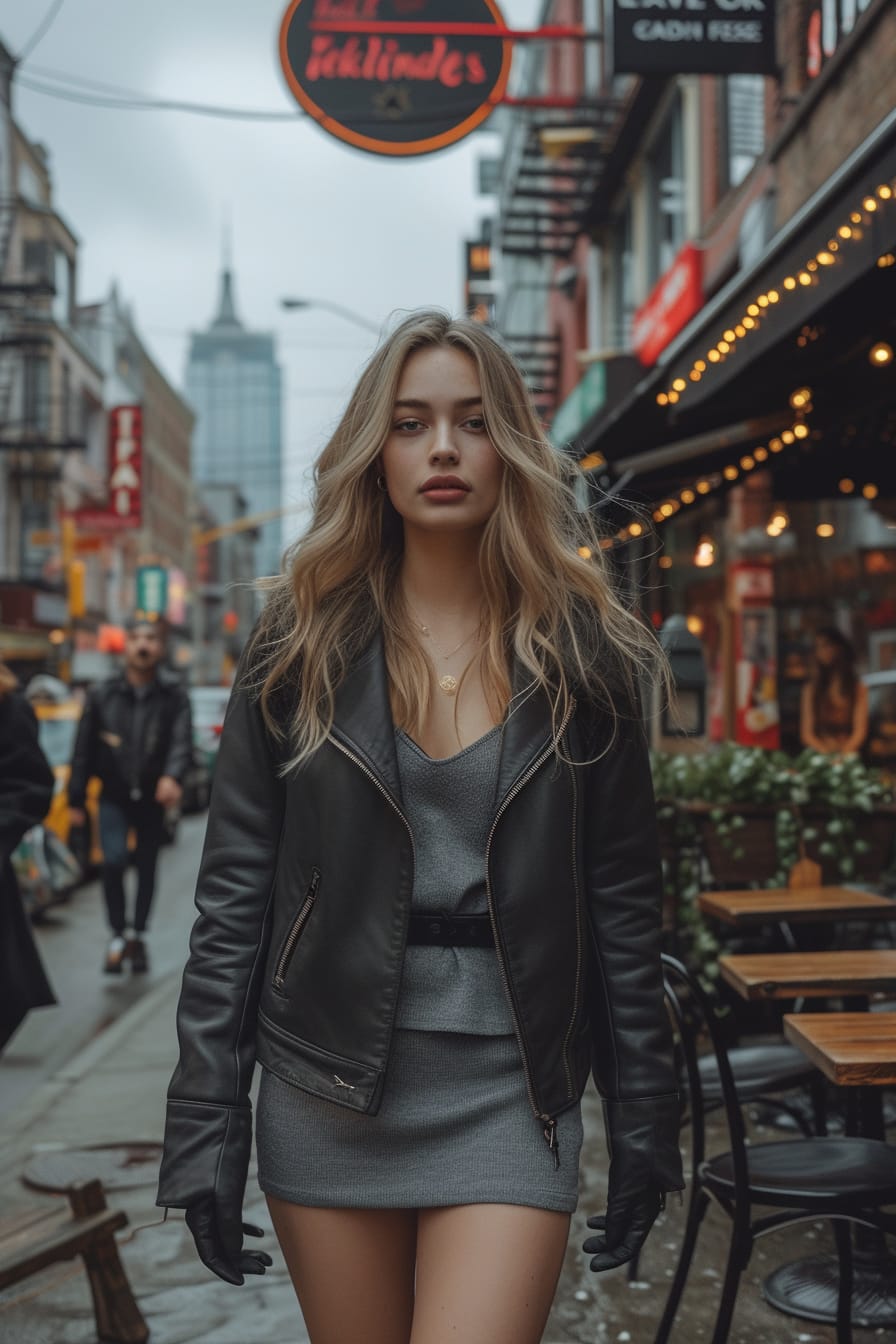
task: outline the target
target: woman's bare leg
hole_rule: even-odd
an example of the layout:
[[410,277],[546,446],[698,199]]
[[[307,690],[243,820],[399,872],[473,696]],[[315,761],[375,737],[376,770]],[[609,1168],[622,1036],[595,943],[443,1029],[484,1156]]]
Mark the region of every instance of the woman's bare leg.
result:
[[266,1197],[278,1240],[284,1255],[312,1344],[409,1344],[414,1302],[414,1272],[417,1214],[412,1210],[384,1210],[322,1209],[299,1206],[270,1195]]
[[512,1205],[485,1204],[421,1210],[418,1216],[416,1298],[410,1344],[540,1344],[555,1292],[568,1240],[570,1221],[568,1214]]

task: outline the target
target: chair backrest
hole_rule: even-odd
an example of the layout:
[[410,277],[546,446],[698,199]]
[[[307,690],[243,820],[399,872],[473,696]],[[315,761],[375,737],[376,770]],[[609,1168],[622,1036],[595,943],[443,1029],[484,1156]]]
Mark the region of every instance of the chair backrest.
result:
[[698,1063],[698,1039],[702,1026],[709,1035],[718,1068],[734,1170],[735,1200],[748,1198],[748,1171],[745,1146],[746,1135],[743,1117],[738,1101],[735,1083],[716,1010],[711,998],[698,981],[681,962],[667,954],[662,954],[662,963],[666,998],[676,1028],[684,1061],[692,1115],[693,1149],[695,1167],[703,1159],[705,1144],[705,1103]]

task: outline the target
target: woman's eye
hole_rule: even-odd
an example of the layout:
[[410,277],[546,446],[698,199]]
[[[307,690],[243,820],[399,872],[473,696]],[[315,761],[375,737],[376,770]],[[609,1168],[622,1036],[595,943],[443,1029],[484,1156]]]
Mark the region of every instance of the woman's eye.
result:
[[476,416],[468,419],[465,423],[465,427],[476,432],[483,432],[486,428],[485,422],[483,417]]
[[396,431],[401,431],[414,432],[422,427],[422,422],[414,419],[407,419],[396,423],[393,427]]

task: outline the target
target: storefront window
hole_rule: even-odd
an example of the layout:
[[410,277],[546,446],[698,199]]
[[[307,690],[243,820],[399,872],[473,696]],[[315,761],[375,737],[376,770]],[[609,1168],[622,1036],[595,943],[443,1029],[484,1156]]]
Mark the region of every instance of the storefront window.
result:
[[721,177],[724,188],[733,188],[740,184],[751,170],[755,161],[763,151],[765,140],[765,94],[763,77],[758,75],[732,75],[720,82],[722,98],[720,143],[722,151]]
[[45,432],[49,429],[49,362],[46,358],[37,356],[26,356],[24,362],[23,397],[23,426],[26,430]]
[[668,270],[686,238],[683,125],[681,101],[677,94],[674,105],[653,144],[648,158],[649,222],[649,282],[651,286]]

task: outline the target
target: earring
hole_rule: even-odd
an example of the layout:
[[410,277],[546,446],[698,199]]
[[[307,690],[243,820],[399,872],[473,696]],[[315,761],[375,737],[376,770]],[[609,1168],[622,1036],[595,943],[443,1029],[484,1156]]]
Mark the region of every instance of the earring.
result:
[[381,492],[385,492],[387,488],[386,481],[384,475],[381,473],[376,476],[376,486]]

